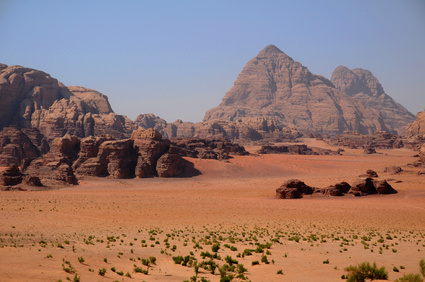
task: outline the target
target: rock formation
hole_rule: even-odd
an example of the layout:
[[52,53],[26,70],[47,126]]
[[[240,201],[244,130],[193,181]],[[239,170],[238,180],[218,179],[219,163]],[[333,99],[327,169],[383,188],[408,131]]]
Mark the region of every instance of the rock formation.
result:
[[375,110],[380,114],[384,121],[386,126],[390,132],[400,135],[404,134],[406,125],[414,121],[414,115],[386,94],[382,86],[374,75],[368,70],[358,68],[351,70],[343,66],[339,66],[332,74],[331,81],[335,86],[338,89],[359,101],[367,108]]
[[303,182],[297,179],[293,179],[287,181],[278,188],[276,190],[276,197],[280,199],[293,199],[302,198],[302,195],[308,195],[313,193],[314,189]]
[[66,135],[63,137],[59,137],[53,140],[52,142],[50,151],[46,154],[32,161],[31,163],[25,171],[25,173],[38,176],[44,180],[48,180],[48,184],[62,183],[73,184],[73,185],[78,184],[77,178],[75,176],[72,167],[72,163],[77,159],[80,146],[80,140],[75,136]]
[[304,144],[295,144],[293,145],[288,145],[274,146],[268,145],[262,146],[260,150],[257,151],[258,154],[286,154],[307,155],[340,155],[340,151],[334,151],[327,149],[313,147],[311,148]]
[[229,141],[225,139],[210,139],[188,138],[172,138],[171,143],[177,152],[182,156],[205,159],[216,159],[221,160],[230,158],[233,155],[247,155],[249,154],[244,147],[237,144]]
[[385,180],[367,177],[355,181],[353,185],[351,185],[346,182],[342,182],[323,188],[310,187],[303,182],[297,179],[288,180],[278,188],[276,190],[276,198],[281,199],[296,199],[301,198],[305,195],[309,195],[313,194],[319,196],[343,196],[347,194],[351,194],[355,196],[365,196],[371,194],[394,194],[398,192]]
[[279,127],[273,119],[267,119],[262,117],[238,119],[233,121],[223,120],[213,120],[196,123],[189,122],[185,122],[178,120],[172,123],[168,123],[163,119],[152,114],[144,114],[138,116],[135,121],[135,125],[145,129],[154,129],[160,132],[165,138],[184,137],[194,137],[204,139],[210,139],[225,138],[232,141],[255,141],[263,139],[269,139],[273,141],[290,141],[303,135],[293,128]]
[[38,70],[17,66],[9,66],[3,65],[0,69],[0,101],[0,129],[13,125],[23,128],[35,127],[50,140],[64,136],[66,133],[82,137],[103,133],[108,133],[120,138],[130,135],[133,128],[132,122],[126,117],[115,114],[112,110],[106,96],[96,91],[80,87],[66,87],[48,74]]
[[408,137],[419,136],[425,139],[425,110],[417,113],[416,118],[412,123],[407,125],[406,130],[406,136]]
[[364,149],[375,149],[373,148],[382,149],[401,148],[404,146],[405,140],[398,136],[387,132],[379,131],[369,135],[361,135],[353,132],[345,133],[331,137],[327,142],[334,146],[340,146],[347,147],[353,149],[359,148]]
[[322,76],[313,74],[305,67],[291,58],[274,46],[270,45],[263,49],[258,55],[248,62],[238,77],[233,86],[227,93],[218,107],[211,109],[205,114],[204,121],[223,120],[234,121],[260,117],[274,120],[279,127],[294,127],[300,130],[321,133],[340,133],[346,130],[354,131],[364,134],[387,129],[383,121],[378,114],[366,108],[359,102],[335,88],[331,82]]
[[26,167],[32,160],[37,158],[44,154],[49,150],[49,146],[43,135],[36,129],[23,129],[21,130],[17,127],[5,127],[0,133],[0,166],[4,166],[6,167],[16,165]]
[[0,173],[0,186],[13,186],[17,185],[21,183],[23,179],[23,175],[20,170],[18,166],[14,165],[9,167],[5,170]]

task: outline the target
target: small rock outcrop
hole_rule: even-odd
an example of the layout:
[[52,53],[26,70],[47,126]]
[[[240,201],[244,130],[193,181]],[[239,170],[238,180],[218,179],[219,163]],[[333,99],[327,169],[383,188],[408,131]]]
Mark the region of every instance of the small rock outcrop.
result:
[[389,167],[385,167],[384,172],[389,174],[392,175],[398,174],[402,172],[404,170],[401,167],[397,166],[393,166]]
[[293,179],[287,181],[278,188],[276,190],[276,197],[280,199],[293,199],[302,198],[302,195],[309,195],[313,193],[314,189],[303,182],[297,179]]
[[361,196],[373,194],[393,194],[398,192],[389,184],[388,184],[386,180],[375,179],[369,178],[364,178],[356,181],[352,186],[349,192],[350,193],[356,196]]
[[296,199],[301,198],[305,195],[313,194],[317,196],[343,196],[347,194],[351,194],[355,196],[365,196],[371,194],[393,194],[398,192],[385,180],[368,178],[359,179],[351,185],[346,182],[341,182],[334,185],[331,185],[325,188],[319,188],[307,186],[305,183],[297,179],[289,180],[276,189],[276,198],[283,199]]
[[247,155],[249,154],[244,147],[237,144],[229,141],[225,139],[214,139],[214,140],[194,138],[172,138],[171,143],[179,153],[182,156],[205,159],[214,159],[221,160],[230,158],[233,155]]
[[376,149],[383,149],[402,148],[404,145],[404,140],[399,136],[386,132],[378,131],[368,135],[361,135],[354,132],[347,132],[331,137],[327,141],[330,145],[337,146],[347,147],[351,149],[365,149],[365,153],[372,153]]
[[333,151],[328,149],[318,148],[313,147],[311,148],[304,144],[295,144],[291,145],[287,145],[275,146],[270,145],[262,146],[260,150],[257,151],[258,154],[284,154],[305,155],[340,155],[340,151]]

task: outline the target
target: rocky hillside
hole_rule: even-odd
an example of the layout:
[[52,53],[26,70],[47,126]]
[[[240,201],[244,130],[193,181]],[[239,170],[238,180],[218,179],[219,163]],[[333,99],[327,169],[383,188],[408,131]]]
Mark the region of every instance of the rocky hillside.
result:
[[306,67],[295,61],[273,45],[269,45],[261,51],[258,55],[248,62],[236,80],[233,87],[229,90],[218,107],[211,109],[205,114],[204,121],[219,120],[227,120],[231,121],[262,117],[275,120],[278,126],[293,127],[303,131],[311,131],[319,133],[340,133],[346,130],[367,134],[375,131],[388,130],[379,114],[367,108],[361,103],[339,90],[326,78],[311,73]]
[[50,140],[56,137],[61,137],[67,133],[81,137],[107,133],[119,138],[123,138],[130,135],[133,128],[132,120],[114,113],[106,96],[96,91],[81,87],[67,87],[45,72],[20,66],[9,66],[0,63],[0,130],[11,125],[21,128],[36,127]]
[[383,119],[387,127],[392,133],[396,133],[400,135],[404,134],[406,125],[414,121],[414,115],[386,94],[382,86],[374,75],[368,70],[358,68],[351,70],[343,66],[339,66],[333,73],[330,81],[340,90],[359,101],[367,108],[377,111]]

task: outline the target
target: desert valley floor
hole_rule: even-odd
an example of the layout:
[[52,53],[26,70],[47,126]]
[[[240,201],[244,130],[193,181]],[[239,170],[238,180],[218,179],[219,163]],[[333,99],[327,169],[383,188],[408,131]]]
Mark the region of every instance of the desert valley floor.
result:
[[[378,150],[379,154],[365,155],[362,150],[346,149],[341,156],[261,155],[237,156],[227,161],[189,159],[202,174],[198,176],[185,178],[114,179],[104,178],[87,178],[80,180],[80,185],[57,188],[46,191],[0,192],[0,281],[44,281],[73,280],[76,275],[83,281],[185,281],[195,275],[194,263],[209,262],[215,248],[219,248],[214,262],[219,266],[226,264],[243,264],[230,273],[243,276],[252,281],[340,281],[345,267],[367,261],[387,268],[390,280],[394,280],[406,273],[418,273],[418,262],[425,257],[425,175],[417,175],[418,168],[406,167],[415,160],[416,152],[406,149]],[[297,178],[314,187],[324,187],[344,180],[351,184],[368,169],[375,170],[381,179],[386,179],[399,193],[391,195],[352,196],[334,197],[306,196],[302,199],[284,200],[275,198],[275,189],[287,180]],[[199,268],[198,279],[202,277],[212,281],[220,281],[219,267],[212,273],[211,265]],[[401,166],[404,171],[396,175],[384,174],[384,168],[392,165]],[[315,140],[305,140],[309,146],[337,149]],[[184,258],[181,264],[175,263],[180,255]],[[255,152],[256,147],[247,147],[248,151]],[[98,272],[103,269],[107,270],[102,277]]]

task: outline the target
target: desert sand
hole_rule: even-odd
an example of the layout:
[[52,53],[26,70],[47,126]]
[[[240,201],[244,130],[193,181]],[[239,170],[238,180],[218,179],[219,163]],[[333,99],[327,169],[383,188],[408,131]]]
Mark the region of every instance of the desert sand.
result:
[[[238,156],[226,161],[189,159],[202,174],[198,176],[185,178],[114,179],[104,178],[87,178],[80,180],[80,185],[57,188],[46,191],[0,192],[0,281],[64,281],[78,277],[83,281],[185,281],[195,275],[195,268],[174,263],[173,257],[190,255],[198,261],[209,261],[208,257],[202,259],[201,252],[213,254],[212,246],[219,243],[217,265],[223,266],[227,255],[247,268],[243,275],[250,281],[340,281],[345,267],[367,261],[387,268],[390,280],[394,280],[406,273],[417,273],[419,260],[425,258],[425,176],[416,175],[419,169],[405,166],[414,160],[415,152],[407,149],[378,150],[379,154],[365,155],[362,150],[346,149],[341,156],[262,155]],[[302,199],[286,200],[275,199],[275,189],[287,180],[297,178],[314,187],[324,187],[342,181],[351,183],[368,169],[374,169],[382,179],[386,179],[399,193],[391,195],[383,195],[330,197],[306,196]],[[198,276],[213,281],[220,281],[219,269],[214,273],[201,267]],[[393,165],[401,166],[404,171],[396,175],[384,174],[384,168]],[[322,142],[308,139],[306,145],[335,149]],[[148,275],[135,271],[135,266],[148,271]],[[98,271],[103,268],[107,271],[102,277]],[[146,260],[155,257],[148,268]],[[255,152],[256,147],[250,146],[247,151]]]

